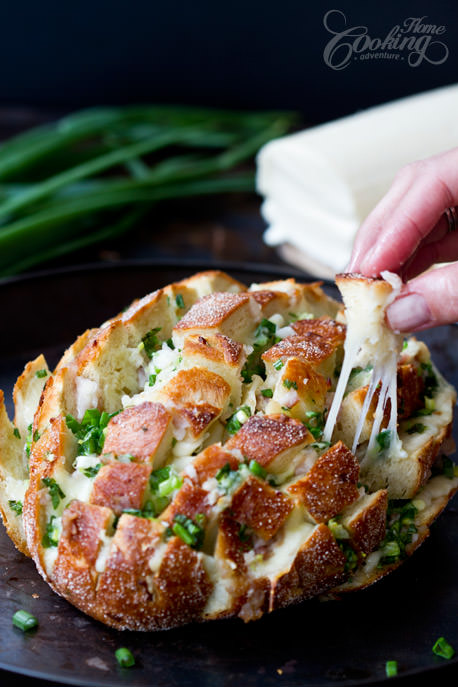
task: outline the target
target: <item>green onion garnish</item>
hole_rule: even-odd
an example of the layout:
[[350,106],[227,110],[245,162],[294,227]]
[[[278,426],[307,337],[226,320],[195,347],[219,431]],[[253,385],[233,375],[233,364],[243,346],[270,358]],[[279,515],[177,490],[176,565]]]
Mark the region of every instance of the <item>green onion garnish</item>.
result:
[[391,441],[391,430],[382,430],[376,437],[376,441],[379,446],[379,453],[383,452],[389,448]]
[[38,622],[37,618],[25,610],[21,609],[21,610],[16,611],[12,617],[12,621],[13,625],[22,631],[25,632],[37,627],[38,626]]
[[161,327],[151,329],[142,339],[142,347],[145,353],[150,359],[153,357],[153,353],[160,347],[160,342],[156,334],[161,330]]
[[174,534],[182,539],[186,544],[195,549],[199,549],[202,545],[204,537],[204,531],[202,527],[194,522],[194,521],[183,514],[179,513],[175,515],[172,530]]
[[256,476],[262,478],[260,479],[265,479],[267,475],[267,472],[255,459],[251,460],[248,466],[249,470]]
[[20,439],[21,437],[20,433],[17,427],[14,427],[13,431],[13,435],[17,438]]
[[53,514],[46,526],[45,533],[42,539],[42,546],[45,548],[57,547],[59,540],[59,532],[58,527],[54,523],[55,517]]
[[435,643],[432,649],[433,653],[438,656],[442,657],[446,659],[451,659],[455,655],[455,651],[451,645],[446,641],[444,637],[440,637]]
[[273,367],[278,371],[282,369],[283,365],[283,361],[280,359],[273,364]]
[[297,390],[297,382],[293,380],[288,379],[284,379],[283,381],[283,385],[288,389],[294,388],[293,389]]
[[86,477],[90,478],[94,478],[98,473],[102,466],[102,465],[103,464],[99,463],[96,465],[91,467],[83,468],[80,469],[81,471]]
[[386,666],[385,668],[387,677],[392,677],[397,676],[398,672],[398,666],[397,661],[392,660],[386,662]]
[[52,504],[54,509],[57,509],[59,505],[61,499],[65,498],[65,495],[61,488],[54,478],[46,477],[42,479],[42,483],[47,487],[51,498]]
[[47,370],[46,369],[42,369],[37,371],[36,370],[35,376],[38,378],[43,378],[47,376],[48,374]]
[[75,436],[78,441],[78,455],[89,455],[93,454],[100,455],[102,452],[105,439],[105,429],[111,419],[118,414],[117,412],[111,413],[101,412],[97,409],[87,409],[80,424],[72,415],[66,415],[66,422],[67,426]]
[[117,661],[120,666],[125,668],[132,667],[135,663],[135,659],[132,653],[129,649],[123,647],[116,650],[115,655]]
[[427,428],[424,424],[420,423],[416,423],[411,426],[411,427],[407,429],[407,433],[410,435],[417,433],[422,434]]
[[184,300],[182,294],[178,294],[175,299],[177,307],[184,310],[185,306]]
[[23,505],[21,501],[13,500],[9,500],[8,503],[11,510],[17,514],[15,515],[21,515],[23,510]]
[[272,398],[273,396],[273,390],[268,388],[269,389],[262,389],[261,392],[262,396],[268,398]]

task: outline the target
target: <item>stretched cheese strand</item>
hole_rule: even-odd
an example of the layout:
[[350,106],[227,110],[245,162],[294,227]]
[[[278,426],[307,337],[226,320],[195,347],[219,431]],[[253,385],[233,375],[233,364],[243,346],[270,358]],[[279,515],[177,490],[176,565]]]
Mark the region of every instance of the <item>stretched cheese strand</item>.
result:
[[370,438],[364,460],[372,458],[382,448],[376,444],[384,417],[385,405],[390,398],[391,409],[388,429],[390,441],[384,455],[402,451],[402,446],[397,434],[397,361],[402,338],[389,330],[385,323],[385,309],[393,301],[400,289],[401,281],[397,275],[385,272],[381,275],[391,287],[391,292],[380,288],[380,282],[359,277],[346,277],[337,280],[344,297],[347,317],[347,335],[344,347],[344,361],[333,401],[330,408],[323,436],[325,441],[331,441],[336,421],[352,369],[358,364],[365,365],[371,363],[373,367],[371,379],[353,439],[352,452],[356,451],[363,426],[375,393],[379,389],[378,399]]

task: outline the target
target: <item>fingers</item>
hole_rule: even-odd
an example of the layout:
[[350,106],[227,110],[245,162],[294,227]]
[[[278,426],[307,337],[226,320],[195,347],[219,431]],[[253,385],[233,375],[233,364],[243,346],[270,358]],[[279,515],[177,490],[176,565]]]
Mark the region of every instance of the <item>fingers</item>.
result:
[[408,262],[402,272],[402,277],[404,281],[410,280],[423,272],[433,264],[448,262],[452,262],[458,259],[458,237],[457,233],[448,233],[441,240],[422,244]]
[[458,321],[458,263],[433,270],[414,279],[404,286],[400,295],[387,309],[387,320],[390,327],[396,331],[408,332],[417,331],[439,325],[452,323]]
[[397,175],[392,187],[386,196],[364,222],[357,237],[352,257],[348,269],[372,276],[376,276],[384,269],[399,272],[421,243],[433,231],[444,231],[444,225],[440,218],[447,206],[458,205],[458,148],[443,154],[407,166]]

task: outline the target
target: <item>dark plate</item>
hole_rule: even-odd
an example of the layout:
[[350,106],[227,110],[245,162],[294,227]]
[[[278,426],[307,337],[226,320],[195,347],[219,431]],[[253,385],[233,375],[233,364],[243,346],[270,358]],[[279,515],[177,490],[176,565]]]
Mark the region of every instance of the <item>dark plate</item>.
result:
[[[313,601],[276,613],[248,626],[237,620],[223,621],[152,634],[116,632],[85,616],[51,591],[38,575],[33,564],[15,550],[2,528],[0,532],[0,553],[3,563],[0,576],[0,669],[53,681],[82,685],[179,687],[238,687],[372,685],[384,679],[386,660],[397,660],[403,682],[429,684],[436,678],[443,686],[447,678],[458,676],[458,658],[447,663],[430,652],[435,639],[443,635],[458,649],[458,512],[452,505],[433,528],[431,537],[402,568],[371,588],[338,602],[321,603]],[[66,270],[0,281],[3,332],[0,341],[0,384],[9,398],[13,384],[26,361],[42,350],[53,365],[73,338],[87,327],[97,325],[129,303],[132,298],[210,266],[193,263],[167,264],[126,263]],[[457,329],[453,327],[443,327],[424,335],[439,368],[458,387]],[[248,281],[287,276],[279,267],[222,265],[237,278]],[[19,608],[25,608],[40,618],[39,630],[25,635],[11,626],[11,615]],[[113,652],[120,646],[129,646],[136,658],[136,666],[129,670],[118,669]],[[8,681],[8,673],[1,674],[2,686]]]

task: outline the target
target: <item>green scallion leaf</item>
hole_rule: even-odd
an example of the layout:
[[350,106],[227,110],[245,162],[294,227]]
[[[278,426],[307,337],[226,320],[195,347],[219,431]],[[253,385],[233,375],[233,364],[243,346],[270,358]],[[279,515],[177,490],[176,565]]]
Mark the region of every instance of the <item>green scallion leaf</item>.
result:
[[142,339],[143,350],[150,360],[153,356],[153,354],[160,346],[160,342],[156,334],[161,330],[161,326],[157,328],[154,328],[148,332]]
[[198,549],[202,546],[204,538],[204,529],[189,518],[183,514],[179,513],[175,515],[172,526],[172,530],[175,535],[179,537],[192,548]]
[[398,666],[397,661],[393,660],[386,662],[385,671],[386,671],[386,675],[388,678],[392,677],[397,676],[398,672]]
[[36,371],[35,376],[38,378],[44,378],[48,375],[48,371],[46,369],[43,369]]
[[184,310],[185,306],[184,300],[182,294],[178,294],[175,299],[177,307]]
[[451,645],[447,641],[444,637],[438,638],[433,646],[432,650],[434,654],[443,658],[447,659],[451,659],[455,655],[455,651]]
[[391,441],[391,430],[382,430],[376,437],[376,441],[379,447],[379,453],[386,451],[390,447]]
[[283,365],[283,361],[280,359],[278,359],[273,365],[274,368],[278,371],[282,369]]
[[253,459],[249,462],[248,468],[252,474],[262,479],[266,479],[267,475],[267,470],[260,465],[257,461]]
[[41,482],[48,488],[54,510],[58,508],[60,500],[65,498],[65,495],[61,488],[54,478],[44,477]]
[[13,432],[13,434],[16,438],[21,439],[21,436],[18,428],[16,427],[14,427]]
[[268,388],[269,389],[262,389],[261,392],[262,397],[271,398],[273,397],[273,390]]
[[131,651],[125,647],[121,647],[116,650],[115,655],[117,661],[120,666],[124,668],[128,668],[135,665],[135,659]]
[[284,379],[283,382],[283,386],[284,386],[288,389],[294,388],[293,389],[297,390],[297,382],[293,380],[288,379]]
[[26,610],[21,609],[21,610],[16,611],[12,617],[12,621],[13,625],[22,631],[25,632],[37,627],[38,625],[38,619]]
[[422,434],[427,428],[424,424],[420,423],[416,423],[407,429],[407,433],[410,435],[415,434],[415,433]]
[[17,514],[18,516],[22,514],[23,509],[23,505],[21,501],[14,500],[10,500],[9,499],[8,504],[11,510]]

